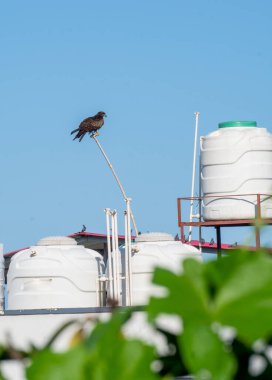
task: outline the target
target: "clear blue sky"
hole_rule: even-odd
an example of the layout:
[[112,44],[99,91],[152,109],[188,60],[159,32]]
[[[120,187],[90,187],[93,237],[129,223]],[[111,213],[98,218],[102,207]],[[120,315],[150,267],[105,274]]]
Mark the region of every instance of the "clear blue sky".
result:
[[206,0],[185,1],[181,0],[95,1],[15,1],[1,3],[0,22],[1,59],[0,114],[1,135],[0,144],[1,185],[0,192],[0,240],[5,246],[6,251],[34,244],[39,238],[49,235],[66,235],[80,230],[84,223],[91,232],[105,232],[104,207],[117,208],[121,219],[124,204],[118,188],[94,142],[87,137],[80,143],[71,140],[70,132],[82,119],[103,109],[108,115],[99,139],[121,178],[127,192],[133,199],[134,214],[141,231],[162,231],[177,234],[176,197],[190,195],[194,126],[194,111],[200,111],[200,134],[204,135],[214,130],[220,121],[239,119],[257,120],[259,125],[272,130],[271,90],[272,86],[271,12],[272,4],[269,0]]

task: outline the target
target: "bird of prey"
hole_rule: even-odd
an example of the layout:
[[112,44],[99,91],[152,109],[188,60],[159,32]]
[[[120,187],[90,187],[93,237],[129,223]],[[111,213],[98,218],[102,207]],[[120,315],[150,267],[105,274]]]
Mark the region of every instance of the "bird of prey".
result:
[[71,135],[77,132],[77,133],[73,140],[77,139],[78,138],[80,143],[81,139],[82,140],[86,133],[88,133],[92,134],[96,132],[102,127],[104,123],[104,119],[102,118],[106,117],[106,116],[105,112],[100,111],[95,115],[91,117],[89,117],[85,119],[80,123],[79,127],[71,132]]

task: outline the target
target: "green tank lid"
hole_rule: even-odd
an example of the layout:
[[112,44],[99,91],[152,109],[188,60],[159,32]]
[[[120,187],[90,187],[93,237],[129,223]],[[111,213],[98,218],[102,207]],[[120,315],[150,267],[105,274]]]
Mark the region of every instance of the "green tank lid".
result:
[[257,122],[255,121],[228,121],[226,122],[222,122],[218,124],[219,129],[220,128],[237,127],[257,127]]

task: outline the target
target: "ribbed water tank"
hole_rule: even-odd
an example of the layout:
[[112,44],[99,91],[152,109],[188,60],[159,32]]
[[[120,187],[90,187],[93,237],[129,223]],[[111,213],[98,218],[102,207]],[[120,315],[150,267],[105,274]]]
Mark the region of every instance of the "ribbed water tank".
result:
[[0,244],[0,314],[3,313],[4,307],[4,302],[5,284],[5,266],[3,252],[3,246],[4,245]]
[[98,278],[104,271],[104,265],[102,256],[97,252],[83,247],[77,244],[73,238],[63,237],[49,237],[40,240],[36,245],[19,252],[12,257],[7,276],[8,298],[8,309],[37,309],[60,308],[91,307],[100,306],[100,302],[103,296],[98,286]]
[[[202,256],[199,250],[186,244],[183,244],[179,241],[175,241],[172,235],[165,233],[152,232],[154,233],[145,233],[136,238],[134,243],[132,243],[132,305],[143,305],[147,304],[148,300],[151,295],[162,295],[162,289],[152,283],[152,278],[155,267],[161,267],[166,268],[174,272],[179,272],[181,269],[181,264],[184,259],[191,258],[202,260]],[[122,266],[122,275],[125,275],[124,266],[124,260],[125,252],[124,247],[121,248]],[[125,282],[123,279],[122,288],[122,302],[125,306]]]
[[201,185],[204,198],[203,207],[203,216],[205,220],[222,220],[251,219],[257,217],[257,198],[255,194],[265,194],[261,196],[261,215],[265,218],[272,218],[272,198],[268,196],[272,193],[272,135],[264,128],[258,128],[256,121],[233,121],[220,123],[218,130],[200,138],[201,162]]

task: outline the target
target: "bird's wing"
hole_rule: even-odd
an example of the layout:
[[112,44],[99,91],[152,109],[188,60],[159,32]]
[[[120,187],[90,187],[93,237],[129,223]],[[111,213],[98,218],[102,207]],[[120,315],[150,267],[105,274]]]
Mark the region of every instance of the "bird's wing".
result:
[[79,127],[81,127],[89,124],[92,123],[93,119],[93,117],[89,117],[85,119],[80,123]]

